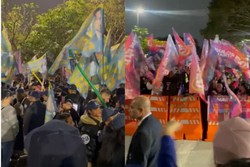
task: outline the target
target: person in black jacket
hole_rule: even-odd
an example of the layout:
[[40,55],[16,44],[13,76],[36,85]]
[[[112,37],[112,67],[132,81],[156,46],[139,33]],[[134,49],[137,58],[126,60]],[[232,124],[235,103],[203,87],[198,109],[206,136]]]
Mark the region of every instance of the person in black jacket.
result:
[[102,141],[102,145],[99,154],[97,161],[97,167],[124,167],[125,165],[125,160],[124,156],[125,150],[125,127],[124,129],[125,123],[125,115],[123,112],[122,114],[118,113],[115,117],[110,123],[110,127],[112,128],[112,133],[109,133],[105,135]]
[[150,99],[144,96],[137,96],[132,102],[129,109],[130,116],[132,119],[136,119],[139,121],[138,126],[138,127],[132,138],[129,148],[126,165],[128,167],[140,166],[143,167],[157,167],[157,159],[158,153],[160,149],[160,143],[162,131],[162,126],[160,122],[156,118],[152,116],[150,109],[151,107]]
[[73,103],[73,107],[78,113],[79,115],[81,107],[81,106],[83,103],[84,99],[79,93],[77,90],[77,89],[76,85],[72,84],[70,86],[69,84],[68,90],[68,94],[65,98],[65,100],[71,99]]
[[78,127],[78,124],[80,120],[80,116],[79,115],[73,107],[73,101],[71,99],[67,99],[63,104],[60,112],[65,112],[70,113],[71,116],[73,120],[75,127]]
[[45,121],[46,106],[40,101],[40,93],[36,91],[32,91],[29,96],[29,100],[30,100],[32,104],[28,107],[26,112],[24,116],[24,125],[23,129],[24,135],[25,136],[34,129],[43,125]]
[[171,70],[168,75],[163,77],[163,82],[162,80],[163,86],[162,96],[163,95],[174,96],[178,94],[179,88],[179,82],[180,78],[179,74],[174,74]]
[[96,100],[92,100],[87,104],[86,109],[86,115],[82,115],[80,119],[79,127],[80,133],[85,145],[86,145],[87,151],[88,161],[88,165],[93,166],[96,164],[96,160],[98,155],[98,152],[100,148],[100,143],[98,139],[104,126],[102,122],[102,111],[100,108],[100,106]]

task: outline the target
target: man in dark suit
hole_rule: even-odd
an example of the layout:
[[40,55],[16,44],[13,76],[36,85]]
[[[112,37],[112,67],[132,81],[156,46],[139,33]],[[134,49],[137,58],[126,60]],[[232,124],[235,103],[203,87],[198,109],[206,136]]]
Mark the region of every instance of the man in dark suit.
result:
[[150,101],[147,97],[143,96],[137,96],[132,102],[130,106],[129,113],[130,111],[130,116],[132,119],[136,119],[139,121],[137,130],[136,131],[132,138],[132,140],[129,149],[126,166],[129,167],[157,167],[157,161],[158,153],[160,149],[160,144],[162,129],[162,127],[160,123],[157,119],[152,116],[150,109],[151,106]]

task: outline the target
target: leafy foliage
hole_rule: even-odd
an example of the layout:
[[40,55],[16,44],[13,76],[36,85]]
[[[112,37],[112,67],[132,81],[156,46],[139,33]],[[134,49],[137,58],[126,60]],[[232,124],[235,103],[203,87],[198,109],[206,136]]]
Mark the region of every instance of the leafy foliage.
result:
[[[59,53],[65,44],[71,40],[75,36],[83,22],[86,19],[90,12],[100,4],[100,1],[78,0],[69,0],[64,3],[57,6],[56,8],[48,10],[48,12],[41,14],[37,15],[36,9],[39,7],[33,3],[29,4],[24,4],[21,6],[15,6],[9,11],[3,10],[5,11],[4,15],[6,19],[4,19],[4,23],[8,31],[14,50],[15,51],[19,45],[22,50],[22,57],[24,61],[28,61],[35,55],[40,56],[47,52],[49,61],[53,62],[55,58]],[[124,31],[125,23],[124,25],[125,15],[124,4],[124,0],[109,0],[107,1],[103,1],[105,13],[105,21],[106,31],[112,27],[112,38],[111,45],[118,43],[124,38]],[[1,7],[6,7],[6,1],[3,6]]]
[[209,14],[209,21],[206,28],[202,30],[201,29],[201,34],[206,38],[214,38],[215,34],[219,34],[220,38],[223,38],[235,43],[239,42],[244,39],[250,38],[250,0],[213,0],[210,4],[209,9],[210,13]]
[[38,7],[37,5],[33,3],[28,3],[30,4],[24,4],[20,6],[15,6],[7,13],[3,13],[3,22],[5,26],[8,31],[8,35],[12,46],[13,51],[16,51],[18,47],[22,47],[24,43],[29,36],[31,31],[32,31],[32,27],[36,22],[36,18],[37,14],[36,10]]

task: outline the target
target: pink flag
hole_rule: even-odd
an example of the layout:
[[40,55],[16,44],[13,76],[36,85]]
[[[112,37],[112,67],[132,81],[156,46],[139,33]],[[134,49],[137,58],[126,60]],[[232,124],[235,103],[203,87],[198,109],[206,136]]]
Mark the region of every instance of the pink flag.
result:
[[184,41],[186,45],[190,45],[190,46],[194,45],[195,46],[196,45],[194,40],[191,34],[189,33],[185,33],[183,34],[184,36]]
[[136,42],[134,39],[135,36],[132,32],[128,37],[125,43],[125,72],[126,70],[125,77],[125,82],[126,80],[125,89],[126,89],[125,94],[126,99],[132,99],[140,94],[140,77],[137,71],[135,70],[134,65],[135,48]]
[[179,62],[181,65],[185,65],[185,61],[191,54],[191,47],[188,47],[179,36],[177,32],[173,29],[175,28],[172,28],[174,37],[176,42],[176,46],[179,56]]
[[242,112],[242,106],[240,101],[236,95],[234,93],[229,87],[228,82],[227,84],[227,79],[225,74],[223,74],[223,78],[225,85],[227,91],[229,95],[233,98],[235,102],[234,103],[233,109],[230,114],[231,119],[233,117],[239,116]]
[[214,74],[215,74],[216,67],[218,60],[218,55],[213,46],[214,41],[210,40],[210,46],[211,46],[209,50],[208,54],[205,59],[204,67],[202,73],[203,82],[205,87],[205,90],[208,90],[210,81],[214,78]]
[[21,54],[21,49],[18,49],[15,53],[14,58],[15,56],[16,67],[18,71],[19,75],[20,74],[22,73],[22,69]]
[[127,39],[125,43],[125,66],[126,74],[125,72],[126,86],[126,94],[125,92],[126,99],[132,99],[140,94],[140,76],[145,76],[149,79],[153,80],[153,74],[148,70],[148,66],[146,62],[146,60],[139,41],[136,35],[132,33],[131,33]]
[[225,40],[221,40],[221,42],[213,42],[213,48],[220,58],[220,65],[222,65],[229,68],[237,68],[241,70],[244,75],[246,79],[250,79],[250,72],[248,59],[246,55],[241,52],[233,45],[229,42]]
[[204,39],[203,44],[202,52],[200,64],[201,71],[203,74],[204,66],[205,68],[206,59],[208,55],[209,49],[209,43],[207,39]]
[[[191,34],[189,33],[183,33],[184,42],[189,50],[193,49],[192,48],[192,46],[196,46],[195,42]],[[189,67],[192,61],[192,56],[188,56],[186,60],[185,61],[185,66],[188,66]],[[198,59],[199,61],[199,56]]]
[[193,44],[192,55],[192,60],[190,68],[190,76],[189,89],[189,93],[195,93],[199,94],[201,98],[205,101],[204,86],[202,78],[202,76],[200,68],[198,61],[198,56],[196,52],[195,46]]
[[155,79],[154,78],[153,84],[156,88],[160,88],[163,77],[168,74],[169,71],[174,70],[174,69],[178,64],[178,56],[176,48],[172,39],[171,35],[169,35],[167,40],[166,47],[164,54],[164,55],[159,66],[157,70],[157,73]]

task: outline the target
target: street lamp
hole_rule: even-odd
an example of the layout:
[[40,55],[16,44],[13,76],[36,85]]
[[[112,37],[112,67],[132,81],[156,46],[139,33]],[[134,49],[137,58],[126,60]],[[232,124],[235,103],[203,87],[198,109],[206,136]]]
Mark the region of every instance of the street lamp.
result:
[[139,26],[139,17],[141,13],[144,13],[144,9],[143,8],[139,8],[136,10],[137,14],[137,26]]

